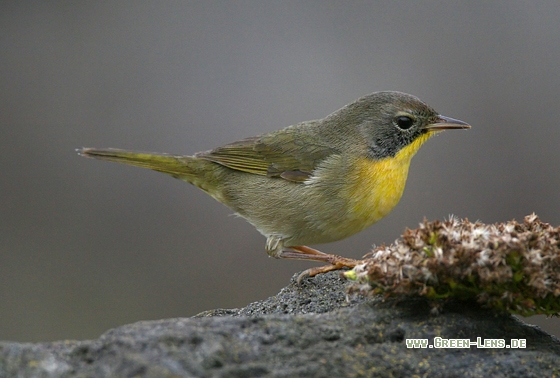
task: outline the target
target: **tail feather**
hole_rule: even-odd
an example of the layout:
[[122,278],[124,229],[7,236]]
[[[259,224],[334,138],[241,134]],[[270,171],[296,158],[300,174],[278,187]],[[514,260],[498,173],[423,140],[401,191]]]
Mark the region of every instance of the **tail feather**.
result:
[[175,177],[181,177],[193,175],[193,169],[188,163],[196,158],[189,156],[177,156],[159,153],[150,153],[108,148],[106,149],[86,148],[82,148],[76,150],[80,156],[121,163],[150,169],[161,172],[166,173]]

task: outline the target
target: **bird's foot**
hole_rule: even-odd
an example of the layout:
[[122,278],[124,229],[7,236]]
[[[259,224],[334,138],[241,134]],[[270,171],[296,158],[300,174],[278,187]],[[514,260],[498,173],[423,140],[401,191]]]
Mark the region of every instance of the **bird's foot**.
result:
[[327,254],[306,246],[291,246],[289,250],[282,252],[280,256],[282,258],[304,260],[324,262],[330,264],[324,266],[311,268],[306,270],[299,275],[297,279],[297,283],[300,284],[302,280],[308,277],[313,277],[319,274],[344,268],[353,268],[360,263],[360,260],[351,259],[336,255],[331,254]]

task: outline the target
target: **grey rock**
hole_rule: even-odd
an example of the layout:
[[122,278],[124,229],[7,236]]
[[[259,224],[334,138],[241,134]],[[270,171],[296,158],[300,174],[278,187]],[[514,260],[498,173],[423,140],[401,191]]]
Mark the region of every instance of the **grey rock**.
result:
[[[480,308],[476,303],[450,302],[440,308],[437,315],[427,302],[419,299],[387,300],[354,297],[347,301],[345,291],[346,283],[334,272],[306,280],[300,287],[293,281],[277,295],[261,302],[253,303],[242,309],[214,310],[193,317],[140,322],[112,329],[96,340],[29,344],[8,342],[0,343],[0,377],[375,377],[379,376],[482,377],[539,377],[560,375],[560,341],[537,328],[525,324],[508,314],[499,314]],[[405,340],[409,338],[428,339],[431,343],[435,336],[452,339],[504,339],[507,345],[511,339],[526,339],[526,349],[481,348],[455,349],[408,349]]]

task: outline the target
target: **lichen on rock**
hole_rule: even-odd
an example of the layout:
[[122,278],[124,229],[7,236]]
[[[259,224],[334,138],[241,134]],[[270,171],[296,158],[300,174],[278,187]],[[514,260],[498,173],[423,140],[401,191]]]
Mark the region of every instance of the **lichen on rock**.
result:
[[459,299],[475,299],[484,306],[525,316],[540,314],[555,315],[560,314],[560,227],[555,228],[541,221],[534,213],[525,217],[522,224],[514,220],[504,223],[488,225],[478,222],[472,222],[451,217],[447,220],[430,222],[426,220],[415,230],[407,229],[400,239],[390,246],[380,246],[367,255],[362,263],[343,275],[355,282],[349,290],[366,294],[382,294],[387,297],[400,296],[421,296],[432,300],[436,306],[443,300],[450,298]]

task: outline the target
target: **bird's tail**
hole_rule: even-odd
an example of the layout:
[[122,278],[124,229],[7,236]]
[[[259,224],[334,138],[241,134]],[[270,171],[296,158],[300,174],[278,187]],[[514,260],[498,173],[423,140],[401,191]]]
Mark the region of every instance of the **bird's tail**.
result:
[[196,175],[196,168],[197,164],[195,162],[199,160],[191,156],[176,156],[167,154],[139,152],[108,148],[106,149],[86,148],[76,149],[79,155],[83,156],[142,167],[165,173],[177,178],[185,178]]

